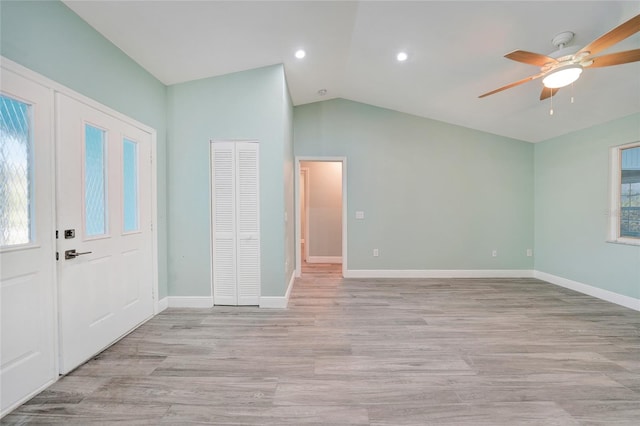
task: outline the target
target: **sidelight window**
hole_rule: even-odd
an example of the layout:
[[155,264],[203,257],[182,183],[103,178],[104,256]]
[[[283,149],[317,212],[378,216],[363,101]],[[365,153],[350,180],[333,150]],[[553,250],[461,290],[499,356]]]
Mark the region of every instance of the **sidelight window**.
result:
[[33,197],[33,162],[31,106],[7,96],[0,95],[0,247],[5,247],[31,243],[33,232],[32,214],[34,206]]

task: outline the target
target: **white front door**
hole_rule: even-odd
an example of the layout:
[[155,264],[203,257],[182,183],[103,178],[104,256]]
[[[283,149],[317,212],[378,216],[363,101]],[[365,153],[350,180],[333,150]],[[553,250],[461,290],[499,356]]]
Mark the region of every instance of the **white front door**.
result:
[[62,94],[56,94],[57,152],[57,192],[58,250],[60,258],[58,265],[61,355],[59,368],[63,374],[70,371],[153,315],[151,192],[151,134]]
[[56,379],[55,331],[56,327],[55,304],[55,244],[53,184],[53,159],[51,131],[52,118],[51,97],[48,89],[5,69],[0,73],[0,228],[0,321],[1,325],[0,344],[0,416]]

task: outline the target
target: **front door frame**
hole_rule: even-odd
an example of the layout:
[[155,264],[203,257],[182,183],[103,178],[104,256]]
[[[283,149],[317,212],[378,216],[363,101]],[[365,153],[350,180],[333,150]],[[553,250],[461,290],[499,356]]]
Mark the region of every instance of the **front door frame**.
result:
[[[51,101],[52,114],[56,113],[54,109],[54,101],[55,93],[61,93],[135,127],[151,135],[151,189],[152,253],[152,283],[154,316],[163,309],[159,304],[158,237],[158,214],[157,209],[158,205],[157,192],[157,130],[106,106],[42,75],[0,55],[0,62],[1,68],[11,71],[25,78],[48,88],[51,92]],[[54,198],[54,210],[51,214],[55,216],[55,208],[58,202],[55,198],[56,178],[56,171],[54,165],[54,171],[51,177],[51,188]],[[55,136],[54,129],[50,129],[53,136],[53,152],[56,152],[57,145],[61,142]],[[60,323],[56,323],[56,336],[58,336]],[[56,296],[60,284],[56,279]],[[59,317],[58,311],[59,307],[56,302],[56,317]],[[57,216],[53,220],[57,227]],[[55,277],[58,273],[56,264]],[[56,346],[56,352],[60,347]],[[59,370],[59,364],[55,367]]]

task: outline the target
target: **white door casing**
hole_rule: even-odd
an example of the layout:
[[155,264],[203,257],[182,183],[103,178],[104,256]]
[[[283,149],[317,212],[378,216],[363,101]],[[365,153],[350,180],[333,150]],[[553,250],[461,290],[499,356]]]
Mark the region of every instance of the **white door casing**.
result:
[[213,288],[214,304],[221,305],[259,305],[260,291],[260,226],[259,203],[259,144],[254,141],[213,141],[211,145],[211,154],[212,180],[211,184],[212,202]]
[[[296,242],[295,246],[296,250],[296,264],[295,277],[301,277],[302,273],[302,257],[300,240],[302,235],[301,230],[301,220],[300,215],[302,202],[300,195],[300,184],[301,162],[310,161],[320,161],[341,162],[342,178],[342,275],[345,276],[348,270],[348,263],[347,259],[348,251],[348,233],[347,228],[348,222],[347,218],[348,206],[347,177],[347,157],[341,157],[303,156],[295,156],[295,162],[294,185],[297,189],[294,193],[295,200],[296,216]],[[305,240],[305,248],[308,257],[308,251],[309,243],[308,239],[309,235],[308,220],[307,221],[307,234]],[[308,193],[309,186],[307,185],[306,197],[309,197]],[[307,174],[307,181],[310,179]]]
[[[4,415],[18,404],[41,390],[57,379],[56,346],[56,331],[55,248],[53,172],[52,113],[51,90],[4,68],[0,74],[0,86],[4,96],[21,102],[30,106],[30,119],[32,173],[31,220],[32,224],[30,242],[0,249],[0,298],[1,302],[0,373],[0,415]],[[2,209],[10,207],[3,202]]]
[[301,167],[299,176],[300,188],[299,194],[300,200],[300,209],[299,215],[301,223],[300,224],[301,231],[300,236],[300,240],[305,243],[301,248],[303,251],[301,255],[303,261],[306,261],[308,257],[308,249],[309,245],[308,240],[308,225],[309,221],[308,214],[308,183],[309,169],[307,168]]
[[[57,151],[57,219],[60,236],[57,241],[60,258],[58,265],[60,326],[60,371],[65,374],[106,347],[153,315],[153,244],[152,221],[151,135],[145,131],[66,95],[56,93]],[[106,195],[102,198],[104,213],[104,231],[91,236],[84,205],[93,202],[86,199],[85,179],[89,173],[85,159],[87,144],[85,139],[87,126],[102,132],[104,140],[104,172],[102,186]],[[124,142],[125,138],[129,146],[127,162],[134,158],[135,194],[132,199],[137,211],[135,227],[125,230],[124,196]],[[73,249],[84,254],[74,258],[65,259],[65,251]],[[75,238],[65,238],[66,230],[74,230]]]

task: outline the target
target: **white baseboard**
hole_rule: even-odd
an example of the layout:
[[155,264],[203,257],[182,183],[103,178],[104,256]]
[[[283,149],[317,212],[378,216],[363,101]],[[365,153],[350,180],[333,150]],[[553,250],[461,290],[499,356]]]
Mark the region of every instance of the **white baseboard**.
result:
[[533,278],[533,270],[347,270],[344,274],[344,278]]
[[173,308],[209,308],[213,307],[213,298],[210,296],[168,296],[168,307]]
[[268,308],[283,309],[287,308],[289,299],[295,280],[295,271],[293,271],[290,278],[285,296],[266,296],[260,297],[260,301],[259,308]]
[[285,297],[288,303],[289,298],[295,282],[295,272],[293,271],[290,278],[287,289],[286,294],[285,292]]
[[163,311],[169,307],[169,297],[164,297],[157,302],[155,314],[159,313]]
[[320,263],[341,264],[342,262],[342,257],[340,256],[308,256],[307,261],[307,263]]
[[640,312],[640,299],[638,299],[613,292],[586,284],[575,281],[536,270],[534,273],[534,277],[541,280],[591,296],[595,297],[602,300],[623,306]]
[[277,309],[284,309],[287,307],[288,301],[285,297],[275,296],[261,296],[260,299],[259,306],[260,308]]

